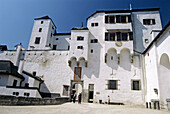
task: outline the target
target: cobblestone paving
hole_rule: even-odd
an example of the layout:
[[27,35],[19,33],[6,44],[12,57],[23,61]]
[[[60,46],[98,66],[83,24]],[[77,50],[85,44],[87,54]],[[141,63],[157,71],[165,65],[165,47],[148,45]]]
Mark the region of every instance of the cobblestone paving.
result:
[[170,111],[165,110],[161,110],[147,109],[141,106],[129,106],[123,105],[125,106],[119,105],[111,105],[101,104],[85,103],[79,104],[75,103],[64,103],[66,104],[56,105],[36,106],[0,106],[0,114],[170,114]]

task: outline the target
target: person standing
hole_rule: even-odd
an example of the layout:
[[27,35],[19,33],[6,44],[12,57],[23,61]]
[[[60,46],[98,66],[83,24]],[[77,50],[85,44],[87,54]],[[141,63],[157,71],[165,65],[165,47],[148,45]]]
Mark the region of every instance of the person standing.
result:
[[74,93],[73,98],[73,103],[75,103],[76,95],[76,93]]
[[110,104],[110,96],[108,94],[108,104]]
[[78,97],[78,103],[81,104],[81,92]]

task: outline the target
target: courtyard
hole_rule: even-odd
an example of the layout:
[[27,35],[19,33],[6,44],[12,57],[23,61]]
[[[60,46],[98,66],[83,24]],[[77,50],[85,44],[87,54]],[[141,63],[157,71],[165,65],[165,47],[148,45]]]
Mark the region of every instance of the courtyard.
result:
[[77,103],[63,103],[65,104],[57,105],[33,106],[0,106],[0,114],[170,114],[167,110],[162,110],[146,109],[145,107],[141,106],[136,106],[118,105],[110,105],[104,104],[86,103],[79,104]]

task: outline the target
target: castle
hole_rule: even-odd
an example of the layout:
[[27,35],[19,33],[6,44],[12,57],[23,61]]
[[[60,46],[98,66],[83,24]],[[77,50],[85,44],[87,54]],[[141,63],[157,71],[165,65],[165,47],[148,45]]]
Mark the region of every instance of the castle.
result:
[[169,49],[170,49],[169,40],[170,29],[169,22],[162,30],[159,8],[153,8],[149,9],[141,9],[97,11],[87,18],[87,27],[78,27],[72,28],[70,33],[57,33],[55,24],[50,17],[46,16],[39,18],[35,18],[32,32],[28,48],[26,51],[21,44],[16,45],[14,50],[7,50],[6,46],[0,46],[0,95],[7,95],[44,98],[47,97],[70,97],[73,93],[82,94],[82,100],[85,102],[104,103],[108,102],[108,95],[110,98],[110,102],[137,105],[158,106],[165,109],[167,106],[167,101],[170,97],[170,65],[169,58],[170,54]]

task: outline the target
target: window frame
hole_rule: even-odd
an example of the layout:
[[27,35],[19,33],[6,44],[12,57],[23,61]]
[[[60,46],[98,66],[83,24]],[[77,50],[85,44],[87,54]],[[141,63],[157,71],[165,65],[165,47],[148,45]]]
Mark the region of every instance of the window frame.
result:
[[[133,79],[131,81],[131,90],[134,91],[140,91],[141,89],[141,80]],[[138,82],[138,89],[135,89],[134,85],[133,87],[134,83],[132,82]]]
[[40,41],[41,37],[36,37],[35,40],[34,44],[40,44]]
[[[118,80],[110,80],[106,80],[107,82],[106,86],[107,84],[107,90],[118,90]],[[110,85],[114,86],[116,87],[111,87],[112,86]],[[112,85],[111,83],[113,81]],[[115,83],[115,84],[114,85],[114,83]]]
[[84,37],[82,36],[77,36],[77,41],[84,41]]

